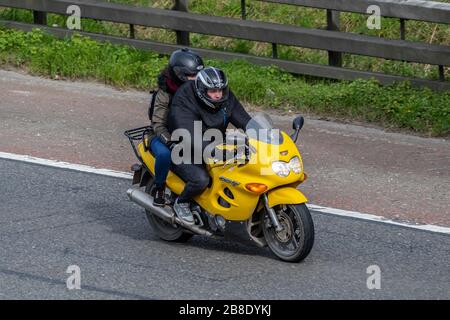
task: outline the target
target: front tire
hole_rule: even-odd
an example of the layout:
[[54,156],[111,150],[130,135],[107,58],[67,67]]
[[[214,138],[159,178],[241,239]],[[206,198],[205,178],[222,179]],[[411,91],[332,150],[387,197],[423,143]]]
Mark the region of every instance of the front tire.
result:
[[279,205],[274,208],[280,223],[283,227],[283,231],[277,232],[274,228],[268,215],[265,211],[261,216],[261,220],[264,237],[271,251],[281,260],[289,262],[299,262],[306,258],[312,249],[314,241],[314,224],[308,208],[305,204],[297,204],[295,205]]
[[[159,237],[163,240],[171,242],[185,242],[192,238],[193,234],[186,232],[181,226],[172,224],[169,223],[156,216],[149,211],[145,210],[147,218],[152,228]],[[153,179],[150,180],[145,189],[146,193],[150,194],[153,184]]]

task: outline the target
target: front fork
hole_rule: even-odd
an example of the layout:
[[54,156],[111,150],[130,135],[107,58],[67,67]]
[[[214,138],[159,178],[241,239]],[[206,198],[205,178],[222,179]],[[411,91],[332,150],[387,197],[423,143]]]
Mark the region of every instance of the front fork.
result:
[[283,228],[280,223],[277,217],[275,210],[269,206],[269,203],[268,198],[266,193],[265,192],[262,196],[263,203],[267,213],[268,213],[270,219],[277,233],[283,230]]

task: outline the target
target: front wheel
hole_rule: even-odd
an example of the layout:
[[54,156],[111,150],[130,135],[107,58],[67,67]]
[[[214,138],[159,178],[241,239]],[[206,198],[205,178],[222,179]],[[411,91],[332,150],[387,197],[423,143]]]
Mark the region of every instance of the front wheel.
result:
[[294,205],[279,205],[274,208],[279,221],[284,230],[277,232],[272,225],[270,218],[267,213],[261,214],[263,234],[269,247],[274,254],[283,261],[292,262],[299,262],[306,258],[312,249],[314,241],[314,224],[308,208],[305,204],[298,204]]

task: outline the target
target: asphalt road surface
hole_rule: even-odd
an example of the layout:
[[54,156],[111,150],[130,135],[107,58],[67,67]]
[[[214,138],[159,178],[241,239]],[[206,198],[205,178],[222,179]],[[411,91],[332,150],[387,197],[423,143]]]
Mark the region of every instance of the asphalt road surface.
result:
[[[316,230],[316,242],[311,254],[302,263],[292,264],[279,261],[268,250],[232,241],[221,241],[198,236],[184,244],[174,244],[161,241],[152,233],[142,209],[127,199],[126,190],[130,184],[129,180],[77,172],[8,160],[0,160],[0,299],[450,299],[450,236],[379,223],[313,213]],[[69,290],[65,283],[70,274],[65,272],[70,265],[78,265],[81,272],[81,289]],[[381,271],[380,289],[367,289],[368,276],[367,268],[372,265],[378,265]]]

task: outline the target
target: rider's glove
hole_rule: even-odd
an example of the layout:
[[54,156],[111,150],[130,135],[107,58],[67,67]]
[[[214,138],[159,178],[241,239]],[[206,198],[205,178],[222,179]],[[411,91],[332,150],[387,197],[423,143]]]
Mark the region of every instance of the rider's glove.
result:
[[212,150],[212,154],[211,154],[215,162],[224,162],[226,161],[234,158],[234,151],[226,149],[220,149],[216,147]]
[[214,148],[212,154],[213,158],[215,162],[219,162],[238,163],[244,163],[246,160],[245,153],[243,153],[241,149],[240,151],[242,152],[236,152],[237,150],[222,149]]
[[165,142],[165,143],[167,147],[171,150],[173,150],[173,148],[178,144],[174,141],[169,141],[171,140]]

